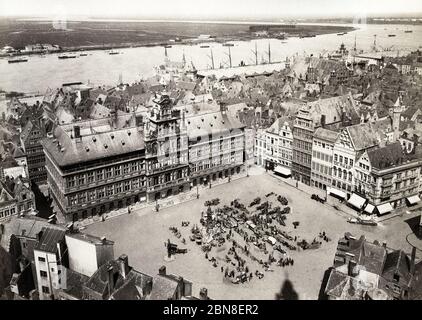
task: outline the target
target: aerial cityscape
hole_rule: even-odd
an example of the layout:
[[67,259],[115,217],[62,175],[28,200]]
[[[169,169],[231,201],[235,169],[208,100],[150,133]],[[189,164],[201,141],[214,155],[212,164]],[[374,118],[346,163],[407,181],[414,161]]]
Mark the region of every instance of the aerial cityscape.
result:
[[338,0],[323,1],[326,11],[313,1],[297,1],[308,9],[292,3],[268,0],[266,6],[255,1],[207,4],[188,0],[174,1],[160,0],[150,5],[128,0],[115,12],[109,0],[96,12],[99,0],[72,2],[44,0],[0,4],[0,300],[422,300],[422,4],[412,0],[403,8],[388,0],[381,10],[371,2],[363,12],[356,4],[340,5]]

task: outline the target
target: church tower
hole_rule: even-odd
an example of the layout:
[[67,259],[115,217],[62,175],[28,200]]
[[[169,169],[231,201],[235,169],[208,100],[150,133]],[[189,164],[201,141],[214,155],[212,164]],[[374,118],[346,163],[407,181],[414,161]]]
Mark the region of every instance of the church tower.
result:
[[400,133],[400,120],[402,109],[401,101],[401,97],[399,96],[396,101],[396,102],[393,107],[393,117],[392,121],[393,137],[393,142],[397,141],[399,139]]

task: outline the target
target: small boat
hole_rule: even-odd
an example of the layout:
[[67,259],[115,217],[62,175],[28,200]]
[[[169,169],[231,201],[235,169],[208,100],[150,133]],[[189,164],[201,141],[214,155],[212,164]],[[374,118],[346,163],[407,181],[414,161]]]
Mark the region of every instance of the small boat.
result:
[[230,43],[223,43],[223,46],[230,47],[234,47],[234,44]]
[[76,55],[62,55],[58,56],[58,59],[71,59],[76,58]]
[[88,56],[88,54],[86,53],[80,53],[80,56]]
[[25,58],[16,58],[14,59],[10,59],[9,58],[8,63],[19,63],[26,62],[29,60]]
[[405,29],[405,33],[412,33],[414,31],[412,30],[408,30],[410,29],[406,30]]
[[341,36],[346,34],[346,32],[341,32],[343,33],[339,33],[336,35]]
[[200,48],[208,48],[211,46],[207,45],[204,45],[200,46]]
[[170,45],[166,45],[163,47],[168,48],[172,48],[172,46]]
[[315,35],[307,34],[302,34],[298,36],[300,37],[298,38],[302,38],[315,37]]
[[393,34],[389,34],[388,37],[395,37],[397,35]]
[[120,52],[112,50],[111,50],[107,53],[110,55],[115,55],[120,54]]

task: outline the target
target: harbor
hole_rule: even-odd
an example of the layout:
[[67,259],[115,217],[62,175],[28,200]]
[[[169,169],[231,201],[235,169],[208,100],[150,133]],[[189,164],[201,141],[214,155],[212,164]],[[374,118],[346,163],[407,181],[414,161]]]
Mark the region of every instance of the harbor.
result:
[[[391,55],[403,54],[408,51],[418,49],[422,44],[422,26],[414,26],[411,33],[405,33],[409,26],[383,25],[356,25],[357,30],[345,34],[340,37],[335,33],[302,38],[298,37],[292,37],[285,40],[274,38],[262,38],[246,41],[228,41],[221,43],[210,39],[195,43],[173,42],[170,48],[164,48],[166,44],[160,43],[148,46],[127,48],[98,50],[71,51],[59,54],[54,53],[43,56],[37,55],[31,55],[26,63],[9,63],[6,58],[0,59],[0,71],[9,75],[0,79],[0,89],[6,91],[15,91],[29,93],[44,93],[47,88],[52,88],[69,81],[89,82],[93,84],[102,84],[115,85],[121,74],[125,82],[132,83],[142,78],[151,77],[154,73],[153,67],[161,64],[164,58],[164,50],[166,49],[169,57],[172,61],[181,61],[184,53],[188,62],[192,62],[197,70],[203,70],[212,69],[209,50],[213,51],[214,68],[229,68],[228,50],[230,49],[231,67],[268,63],[268,46],[271,46],[272,62],[283,62],[288,57],[310,54],[319,55],[335,52],[342,42],[349,49],[353,48],[356,39],[358,48],[364,52],[373,52],[374,35],[377,36],[378,51],[389,51]],[[387,37],[397,29],[403,30],[400,37]],[[77,57],[70,59],[57,59],[64,54]],[[118,50],[121,54],[103,54],[111,50]],[[253,52],[256,48],[258,52],[258,60]],[[97,65],[108,66],[98,70]],[[32,81],[20,81],[23,77]],[[139,60],[139,56],[147,57]],[[230,47],[223,44],[230,43]]]

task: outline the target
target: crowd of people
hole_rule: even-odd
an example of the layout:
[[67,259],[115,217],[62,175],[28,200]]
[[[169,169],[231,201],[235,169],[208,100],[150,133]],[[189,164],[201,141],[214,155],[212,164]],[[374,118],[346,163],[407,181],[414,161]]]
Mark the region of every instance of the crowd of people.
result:
[[[277,226],[278,219],[271,219],[272,202],[268,201],[262,203],[258,197],[250,204],[248,209],[237,199],[233,200],[229,206],[217,207],[220,202],[215,199],[205,203],[207,210],[201,213],[200,223],[203,227],[192,226],[190,239],[200,245],[205,254],[205,258],[211,263],[214,268],[219,268],[224,279],[236,284],[251,281],[254,277],[261,280],[264,276],[264,272],[274,271],[274,267],[293,267],[295,261],[288,251],[304,250],[317,248],[321,243],[315,239],[311,244],[295,235],[290,234],[287,230],[282,230],[285,224]],[[287,205],[288,200],[272,192],[265,197],[274,196],[278,202]],[[331,241],[324,230],[317,236],[327,242]],[[190,221],[182,221],[182,227],[189,227]],[[180,231],[174,227],[173,231],[180,239]],[[275,215],[283,215],[283,222],[285,217],[281,210],[277,210]],[[299,222],[295,220],[294,224],[295,230],[299,226]],[[238,221],[234,224],[228,224],[228,220]],[[223,248],[213,252],[212,247]]]

